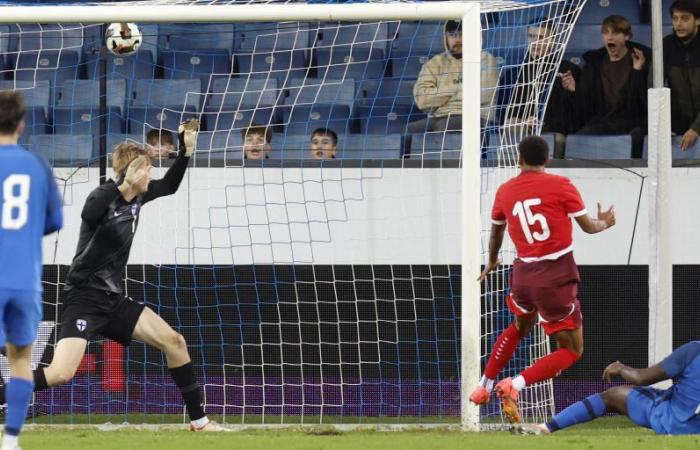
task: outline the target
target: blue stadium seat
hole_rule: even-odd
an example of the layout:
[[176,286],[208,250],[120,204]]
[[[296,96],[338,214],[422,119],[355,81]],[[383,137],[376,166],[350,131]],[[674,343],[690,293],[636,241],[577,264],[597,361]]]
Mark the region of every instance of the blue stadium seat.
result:
[[36,134],[45,134],[49,131],[47,118],[45,108],[42,106],[27,106],[24,119],[25,125],[25,130],[24,134],[21,138],[21,142],[26,142],[29,136]]
[[[586,3],[579,17],[577,24],[581,24],[600,25],[605,18],[611,15],[620,15],[627,18],[631,23],[635,23],[639,22],[639,0],[624,0],[604,1],[598,0]],[[664,16],[668,15],[666,6],[664,12]]]
[[8,45],[8,50],[13,53],[18,51],[22,52],[36,50],[72,50],[80,54],[83,44],[83,26],[79,24],[64,24],[60,25],[50,24],[16,24],[11,27]]
[[[114,78],[130,80],[147,79],[153,79],[155,75],[155,62],[152,51],[146,50],[139,50],[136,54],[129,56],[117,56],[109,54],[106,58],[107,63],[106,68],[107,78],[113,79]],[[93,58],[87,62],[88,79],[98,79],[100,76],[99,59]]]
[[231,55],[234,44],[234,37],[235,25],[230,23],[216,23],[202,24],[198,23],[196,24],[175,24],[159,25],[158,30],[158,42],[160,47],[166,50],[211,50],[215,49],[222,50]]
[[243,142],[240,131],[221,131],[219,132],[199,132],[197,140],[197,150],[195,154],[195,165],[207,167],[211,162],[219,162],[223,161],[228,165],[242,165],[243,159],[242,146],[243,148]]
[[340,104],[315,104],[313,105],[297,105],[283,110],[283,122],[285,125],[285,129],[288,134],[304,134],[309,135],[314,129],[322,127],[331,129],[339,135],[349,132],[352,128],[350,122],[350,107]]
[[633,35],[632,40],[638,42],[651,48],[652,44],[651,42],[652,36],[651,25],[644,25],[641,24],[637,25],[632,25],[632,31]]
[[482,49],[498,57],[503,57],[506,64],[515,59],[509,55],[523,55],[527,49],[528,45],[527,34],[527,27],[509,27],[503,28],[498,27],[485,30],[482,34]]
[[49,81],[51,87],[62,85],[65,80],[74,80],[79,78],[79,55],[77,51],[69,50],[60,51],[52,50],[45,51],[32,51],[20,53],[17,59],[15,67],[15,80],[22,81],[27,81],[44,80]]
[[459,159],[461,150],[462,141],[462,137],[461,133],[455,133],[435,132],[416,135],[411,135],[409,154],[410,159]]
[[[672,158],[675,160],[684,160],[688,159],[693,160],[700,160],[700,142],[696,141],[695,145],[686,150],[681,150],[680,145],[683,136],[672,136]],[[642,159],[648,159],[648,137],[645,137],[644,142]]]
[[214,80],[211,90],[207,98],[206,107],[211,110],[215,110],[221,108],[233,108],[268,107],[276,105],[279,95],[277,82],[276,78],[266,79],[232,78],[223,78]]
[[600,24],[596,25],[578,25],[574,27],[570,38],[566,48],[566,52],[578,52],[582,54],[586,51],[602,47],[601,29]]
[[10,27],[7,25],[0,25],[0,55],[6,55],[9,50],[9,46],[10,34],[9,36]]
[[345,46],[362,47],[370,47],[374,49],[379,49],[387,51],[389,42],[387,23],[383,22],[357,23],[348,23],[346,22],[339,25],[333,24],[321,24],[318,29],[317,33],[316,48]]
[[49,114],[50,94],[50,90],[49,81],[22,81],[0,80],[0,91],[5,90],[18,90],[22,93],[26,107],[39,107],[43,108],[46,116]]
[[571,158],[594,159],[627,159],[631,158],[631,148],[632,144],[630,135],[587,135],[569,134],[566,139],[565,158]]
[[90,135],[45,135],[34,135],[30,137],[27,147],[31,150],[46,157],[49,163],[53,167],[75,167],[84,166],[88,164],[92,156],[93,137]]
[[563,60],[568,61],[581,67],[583,67],[584,63],[584,61],[582,57],[582,52],[577,50],[571,51],[566,50],[568,51],[565,51],[563,56]]
[[283,85],[286,81],[296,78],[302,78],[307,76],[308,68],[307,52],[304,50],[283,50],[271,52],[236,53],[236,64],[237,68],[235,75],[246,78],[276,78],[279,85]]
[[154,107],[132,107],[128,112],[128,129],[130,133],[135,134],[143,133],[145,135],[152,129],[164,128],[171,131],[176,132],[180,123],[190,118],[197,118],[196,109],[189,105],[183,108],[182,106],[178,109],[173,109]]
[[224,50],[200,50],[196,52],[188,51],[167,51],[162,53],[163,79],[200,79],[202,88],[207,91],[213,79],[224,77],[228,78],[232,72],[232,68],[230,56],[228,52]]
[[149,107],[154,108],[171,107],[173,108],[185,105],[191,106],[194,110],[199,110],[203,100],[204,95],[201,91],[201,83],[199,79],[194,80],[138,80],[134,83],[132,97],[134,107]]
[[320,48],[315,53],[317,73],[317,78],[322,78],[326,77],[338,79],[351,78],[358,80],[381,78],[384,74],[386,69],[386,63],[383,50],[377,49],[340,47],[336,48]]
[[131,141],[136,143],[139,145],[145,145],[145,139],[143,134],[136,134],[114,133],[110,133],[106,135],[106,153],[110,154],[116,145],[122,142],[127,141]]
[[[57,87],[55,95],[55,105],[58,107],[86,107],[99,108],[100,100],[100,84],[98,80],[70,80]],[[125,106],[126,92],[126,80],[112,79],[107,81],[107,108],[118,108],[120,113],[124,112]]]
[[345,159],[369,160],[376,159],[401,159],[401,150],[402,136],[399,134],[369,134],[365,135],[344,135],[338,144],[341,153],[336,158]]
[[[77,107],[58,107],[53,109],[53,130],[54,134],[90,134],[99,136],[100,132],[100,121],[99,108],[92,108],[88,106]],[[107,116],[107,131],[110,133],[120,133],[124,132],[124,122],[118,107],[113,107],[108,109]]]
[[305,78],[307,79],[293,79],[285,88],[284,105],[301,104],[314,104],[318,103],[347,105],[349,109],[353,107],[355,94],[355,82],[351,79],[340,80]]
[[249,53],[262,51],[266,51],[293,50],[291,49],[304,50],[309,49],[309,28],[307,23],[283,22],[281,23],[250,23],[239,25],[236,30],[236,36],[235,43],[237,52]]
[[400,78],[396,79],[388,78],[383,78],[378,80],[364,80],[357,83],[357,95],[358,99],[356,103],[363,106],[410,106],[414,104],[413,87],[416,80],[411,78]]
[[407,124],[411,122],[425,118],[427,116],[412,105],[408,106],[399,105],[395,106],[359,106],[354,109],[354,117],[360,120],[360,132],[364,134],[381,133],[392,133],[405,134]]
[[400,50],[392,50],[390,55],[391,75],[394,78],[416,79],[418,76],[422,67],[434,55],[426,54],[417,54],[410,50],[406,51]]
[[[444,22],[405,22],[400,22],[394,33],[390,22],[390,27],[389,38],[393,39],[391,47],[395,50],[406,52],[412,50],[417,54],[436,54],[445,51],[445,43]],[[397,24],[399,22],[392,22]]]
[[274,110],[271,106],[266,108],[246,109],[248,110],[241,109],[234,111],[219,111],[219,108],[212,110],[205,108],[202,118],[204,119],[204,130],[209,131],[218,131],[235,129],[237,130],[248,127],[254,123],[260,125],[273,125],[277,123],[274,117]]

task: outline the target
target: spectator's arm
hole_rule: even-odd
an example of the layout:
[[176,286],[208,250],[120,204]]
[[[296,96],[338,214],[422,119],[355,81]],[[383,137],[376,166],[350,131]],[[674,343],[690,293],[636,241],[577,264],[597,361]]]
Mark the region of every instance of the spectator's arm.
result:
[[493,56],[487,52],[482,52],[481,65],[481,107],[482,109],[491,107],[495,98],[496,90],[498,83],[498,77],[499,73],[498,66],[498,60]]
[[455,91],[440,91],[438,87],[441,69],[440,61],[435,58],[433,58],[425,63],[420,72],[417,80],[413,87],[413,91],[415,102],[419,109],[423,111],[427,111],[444,105],[449,102],[455,94]]

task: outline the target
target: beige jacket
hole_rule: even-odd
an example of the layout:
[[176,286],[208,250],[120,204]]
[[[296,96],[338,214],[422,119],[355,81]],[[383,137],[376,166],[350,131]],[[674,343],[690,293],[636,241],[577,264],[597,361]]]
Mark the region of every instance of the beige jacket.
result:
[[[461,114],[462,102],[462,63],[461,59],[454,58],[446,48],[446,51],[433,57],[423,65],[413,89],[415,102],[419,109],[436,117],[442,117],[451,114]],[[481,51],[481,116],[483,120],[491,120],[495,119],[495,113],[492,109],[499,77],[497,59],[486,51]]]

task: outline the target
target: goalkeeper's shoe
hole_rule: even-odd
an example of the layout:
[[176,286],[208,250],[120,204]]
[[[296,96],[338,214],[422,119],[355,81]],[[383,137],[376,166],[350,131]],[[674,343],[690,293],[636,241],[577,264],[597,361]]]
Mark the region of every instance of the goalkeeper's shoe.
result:
[[515,434],[532,435],[548,435],[552,433],[545,424],[520,424],[515,426],[510,431]]
[[210,420],[204,425],[200,427],[196,427],[193,423],[190,423],[190,431],[195,432],[226,432],[230,430],[222,426],[215,421]]
[[502,411],[507,420],[512,423],[521,423],[521,416],[518,404],[518,391],[512,386],[512,378],[508,376],[508,378],[501,380],[496,386],[495,390],[502,403]]
[[490,398],[490,393],[484,386],[478,385],[472,392],[469,397],[469,400],[473,403],[477,405],[483,405],[488,403]]

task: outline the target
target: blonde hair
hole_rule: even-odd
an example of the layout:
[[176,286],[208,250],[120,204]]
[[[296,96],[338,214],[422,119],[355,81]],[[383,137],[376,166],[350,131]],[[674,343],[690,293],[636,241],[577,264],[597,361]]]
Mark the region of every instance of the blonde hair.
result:
[[133,142],[125,141],[115,145],[112,155],[112,165],[117,179],[123,178],[130,163],[139,156],[143,156],[147,159],[149,164],[151,163],[150,158],[147,152],[137,144]]

